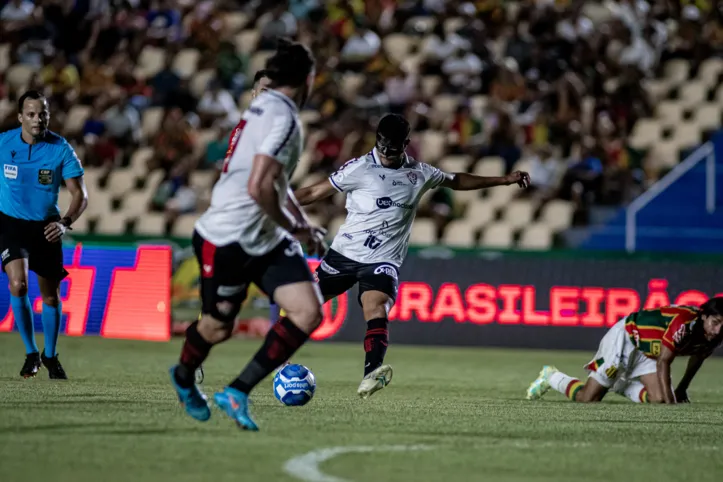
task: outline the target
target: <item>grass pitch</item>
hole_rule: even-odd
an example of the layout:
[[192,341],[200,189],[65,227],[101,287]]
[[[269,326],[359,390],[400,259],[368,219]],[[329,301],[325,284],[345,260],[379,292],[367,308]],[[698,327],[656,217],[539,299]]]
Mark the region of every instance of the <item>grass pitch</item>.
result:
[[[273,397],[270,378],[254,392],[252,410],[262,432],[242,433],[217,409],[208,423],[195,422],[183,413],[167,380],[167,367],[177,359],[181,341],[157,344],[86,338],[60,338],[61,359],[71,379],[66,382],[49,381],[44,369],[36,379],[22,380],[17,376],[23,360],[21,339],[16,335],[0,335],[0,482],[284,481],[315,480],[328,482],[355,481],[551,481],[719,481],[723,470],[723,358],[708,361],[690,391],[695,404],[680,406],[641,406],[614,395],[597,405],[572,404],[553,391],[541,402],[525,402],[524,391],[544,363],[553,363],[568,374],[581,376],[591,353],[477,349],[448,349],[392,346],[387,360],[396,368],[392,384],[368,400],[359,400],[355,392],[361,376],[363,355],[361,345],[311,344],[293,359],[312,368],[318,383],[315,399],[305,408],[284,408]],[[258,346],[259,341],[232,341],[214,350],[206,366],[205,390],[209,394],[233,378]],[[319,473],[300,479],[283,470],[287,459],[334,446],[427,445],[427,451],[345,453],[318,464]],[[675,380],[681,375],[685,360],[675,363]]]

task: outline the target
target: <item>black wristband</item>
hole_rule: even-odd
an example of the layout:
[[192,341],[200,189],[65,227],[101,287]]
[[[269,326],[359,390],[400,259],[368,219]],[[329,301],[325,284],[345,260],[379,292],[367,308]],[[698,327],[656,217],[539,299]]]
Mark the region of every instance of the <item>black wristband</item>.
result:
[[72,230],[71,226],[72,222],[72,218],[68,216],[61,218],[60,223],[63,224],[66,228],[67,229]]

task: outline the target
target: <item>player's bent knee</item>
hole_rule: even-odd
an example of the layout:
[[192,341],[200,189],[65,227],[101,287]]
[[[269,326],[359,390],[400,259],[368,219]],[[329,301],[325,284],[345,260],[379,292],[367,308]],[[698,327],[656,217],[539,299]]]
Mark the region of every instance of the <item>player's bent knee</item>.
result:
[[23,278],[14,278],[9,280],[9,287],[12,295],[18,297],[25,296],[28,291],[27,284],[27,280]]
[[55,295],[50,295],[52,296],[44,296],[42,297],[44,305],[52,307],[56,307],[60,305],[60,301],[59,297]]

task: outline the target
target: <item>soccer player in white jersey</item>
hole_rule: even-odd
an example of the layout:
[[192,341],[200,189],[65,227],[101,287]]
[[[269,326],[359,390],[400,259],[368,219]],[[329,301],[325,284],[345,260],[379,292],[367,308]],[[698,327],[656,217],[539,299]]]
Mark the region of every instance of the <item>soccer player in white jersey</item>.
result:
[[201,268],[201,285],[202,317],[188,328],[179,363],[170,369],[171,381],[187,413],[197,420],[207,421],[211,414],[206,397],[194,382],[194,373],[207,357],[211,348],[231,337],[234,321],[245,298],[249,284],[254,283],[285,310],[288,315],[269,331],[262,346],[238,377],[214,396],[215,403],[243,429],[259,430],[248,411],[248,395],[253,388],[299,348],[322,320],[322,300],[302,251],[300,241],[313,251],[323,245],[323,230],[309,225],[303,210],[297,205],[291,214],[286,207],[287,202],[296,203],[288,187],[289,179],[297,163],[303,143],[298,111],[309,96],[314,79],[314,58],[304,45],[281,40],[277,51],[267,62],[265,74],[272,82],[253,101],[232,133],[221,176],[214,187],[210,207],[197,222],[192,244]]
[[321,291],[326,301],[335,297],[359,283],[360,300],[367,326],[364,347],[366,353],[363,379],[357,393],[364,399],[387,385],[392,379],[392,367],[383,363],[388,343],[388,314],[396,298],[398,283],[398,272],[406,255],[413,221],[421,198],[427,190],[441,186],[457,190],[475,190],[504,185],[517,184],[521,187],[527,187],[531,179],[526,172],[517,171],[503,177],[483,177],[465,173],[445,173],[430,165],[414,159],[404,153],[409,142],[410,125],[401,115],[389,114],[380,120],[377,130],[375,147],[369,154],[350,160],[326,180],[295,191],[296,197],[302,206],[341,192],[346,194],[347,219],[335,236],[331,248],[320,264],[316,272]]

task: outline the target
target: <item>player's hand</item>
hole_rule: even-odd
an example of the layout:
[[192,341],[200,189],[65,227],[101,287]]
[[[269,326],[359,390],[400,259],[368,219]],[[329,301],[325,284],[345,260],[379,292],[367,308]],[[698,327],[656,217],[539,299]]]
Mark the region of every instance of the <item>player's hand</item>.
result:
[[66,226],[60,222],[51,222],[46,226],[44,230],[44,234],[48,242],[52,242],[51,243],[60,241],[63,236],[67,230]]
[[327,248],[325,241],[326,230],[320,227],[311,225],[304,225],[297,228],[293,234],[295,238],[307,248],[307,251],[310,256],[314,256],[323,257],[326,252]]
[[674,393],[676,401],[676,403],[691,403],[687,393],[687,390],[681,389],[676,389]]
[[517,184],[520,188],[525,188],[529,186],[531,181],[530,176],[527,172],[521,171],[515,171],[506,176],[507,185]]

